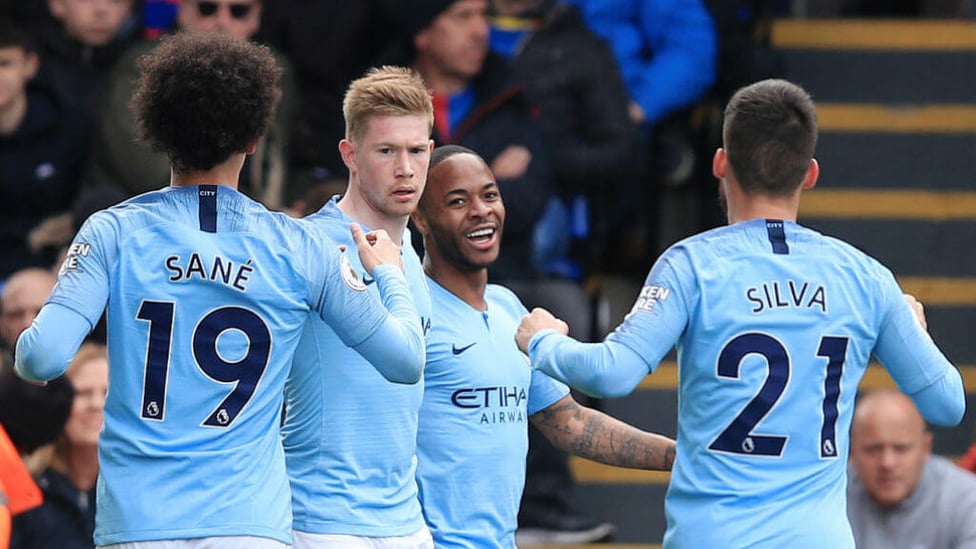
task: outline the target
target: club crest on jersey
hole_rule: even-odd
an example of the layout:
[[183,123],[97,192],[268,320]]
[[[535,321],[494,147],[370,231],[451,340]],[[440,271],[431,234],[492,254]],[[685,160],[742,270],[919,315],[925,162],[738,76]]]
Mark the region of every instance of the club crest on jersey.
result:
[[340,260],[340,271],[343,282],[351,289],[355,291],[364,291],[368,288],[347,256],[343,253]]
[[652,312],[656,304],[660,301],[664,301],[670,296],[671,290],[661,286],[649,285],[643,287],[637,299],[633,308],[633,312],[640,311]]
[[76,272],[82,272],[79,263],[79,258],[86,257],[89,255],[91,248],[90,244],[82,242],[74,242],[69,248],[65,258],[59,270],[59,275],[63,275],[67,273]]

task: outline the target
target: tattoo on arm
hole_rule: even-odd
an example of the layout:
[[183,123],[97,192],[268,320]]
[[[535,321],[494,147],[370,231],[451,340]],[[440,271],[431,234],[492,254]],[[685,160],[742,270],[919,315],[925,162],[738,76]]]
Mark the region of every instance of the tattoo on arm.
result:
[[568,395],[549,407],[532,416],[533,423],[556,447],[582,457],[607,464],[623,467],[659,470],[670,470],[673,465],[676,450],[675,441],[667,437],[638,429],[601,412],[580,405]]

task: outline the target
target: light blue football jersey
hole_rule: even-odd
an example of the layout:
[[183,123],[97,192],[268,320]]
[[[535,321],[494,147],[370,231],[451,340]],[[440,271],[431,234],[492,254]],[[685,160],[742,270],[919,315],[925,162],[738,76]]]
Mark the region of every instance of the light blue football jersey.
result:
[[526,309],[512,292],[502,286],[488,285],[485,294],[487,311],[478,311],[429,278],[432,302],[438,316],[428,337],[424,395],[418,432],[418,463],[417,477],[425,516],[437,548],[514,549],[518,509],[524,485],[528,439],[528,418],[568,394],[566,386],[532,368],[513,340],[515,331]]
[[677,455],[666,500],[668,526],[664,542],[668,548],[854,548],[854,542],[846,516],[846,470],[850,426],[857,387],[873,353],[888,370],[902,391],[915,396],[921,410],[946,411],[947,422],[960,419],[963,394],[957,372],[917,323],[890,270],[851,246],[791,222],[757,219],[702,233],[672,246],[654,265],[629,316],[603,343],[586,346],[548,331],[533,337],[529,351],[536,366],[571,384],[580,373],[587,384],[596,376],[626,379],[631,388],[677,344],[679,383]]
[[208,185],[162,189],[142,195],[91,216],[74,239],[49,302],[74,310],[94,325],[107,307],[110,382],[99,449],[100,471],[97,488],[96,544],[219,536],[258,536],[291,543],[290,495],[279,429],[286,375],[310,309],[328,319],[347,344],[357,345],[377,330],[389,314],[380,302],[357,287],[344,254],[313,227],[274,213],[229,187]]
[[[316,318],[310,318],[296,355],[286,390],[286,419],[282,430],[288,470],[293,492],[294,529],[301,532],[376,537],[402,536],[412,534],[424,526],[415,480],[417,416],[423,393],[423,382],[408,384],[393,383],[384,378],[373,365],[345,345],[331,327]],[[402,245],[403,267],[418,314],[417,323],[426,332],[430,324],[431,308],[429,294],[420,261],[410,242],[409,230],[404,232]],[[353,245],[348,226],[353,221],[338,208],[336,196],[319,211],[305,220],[319,227],[340,244]],[[358,258],[350,257],[356,272],[364,272]],[[368,275],[364,280],[371,292],[376,289]]]

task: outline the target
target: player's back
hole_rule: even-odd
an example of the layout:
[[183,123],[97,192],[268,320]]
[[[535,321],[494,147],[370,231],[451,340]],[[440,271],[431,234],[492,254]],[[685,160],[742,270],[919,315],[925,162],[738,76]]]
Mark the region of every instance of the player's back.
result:
[[897,303],[903,305],[901,292],[888,270],[853,247],[790,222],[758,219],[711,231],[681,242],[666,253],[682,289],[673,297],[684,301],[689,321],[678,343],[679,379],[678,456],[667,498],[669,530],[664,541],[670,547],[854,547],[845,513],[846,467],[849,429],[857,386]]
[[[122,541],[240,535],[270,537],[290,544],[290,497],[278,427],[287,371],[313,298],[306,257],[319,247],[302,225],[269,211],[227,186],[176,187],[146,194],[93,216],[89,228],[103,237],[90,245],[116,249],[98,250],[108,258],[108,343],[111,360],[110,387],[105,409],[105,428],[100,441],[99,509],[96,542],[102,545]],[[84,242],[77,242],[73,253],[87,255]]]

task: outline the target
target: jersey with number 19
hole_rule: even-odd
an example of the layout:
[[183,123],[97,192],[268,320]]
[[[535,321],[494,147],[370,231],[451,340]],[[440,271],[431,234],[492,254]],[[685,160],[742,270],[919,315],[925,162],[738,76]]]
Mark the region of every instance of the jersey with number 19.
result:
[[572,370],[610,348],[616,358],[611,376],[639,381],[677,342],[679,395],[677,455],[666,499],[668,526],[663,543],[670,548],[724,547],[854,548],[846,513],[846,466],[850,425],[857,386],[873,353],[931,422],[954,423],[961,419],[964,403],[960,376],[919,325],[890,271],[854,247],[788,221],[756,219],[702,233],[672,246],[654,265],[630,314],[608,340],[573,358],[561,339],[544,333],[529,342],[533,363],[545,371]]
[[[310,309],[319,312],[348,345],[359,345],[377,331],[389,315],[383,304],[351,283],[348,261],[335,244],[308,224],[273,213],[228,186],[175,187],[148,193],[91,216],[77,235],[49,302],[77,312],[93,326],[107,307],[110,388],[105,407],[105,423],[99,446],[100,471],[97,490],[96,544],[221,536],[259,536],[291,543],[290,494],[279,430],[286,374]],[[400,314],[415,314],[408,300],[400,299]],[[401,275],[393,273],[400,295],[407,291]]]

